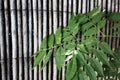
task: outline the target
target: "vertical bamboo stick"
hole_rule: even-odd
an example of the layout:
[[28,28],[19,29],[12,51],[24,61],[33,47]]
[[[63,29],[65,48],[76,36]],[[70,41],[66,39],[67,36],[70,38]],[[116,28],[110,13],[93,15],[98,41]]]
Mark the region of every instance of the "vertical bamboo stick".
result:
[[5,76],[6,78],[5,74],[5,70],[4,57],[5,52],[4,47],[5,46],[4,43],[4,26],[5,28],[4,23],[3,17],[5,16],[3,16],[4,14],[3,10],[4,12],[4,7],[3,3],[4,5],[3,0],[1,0],[0,3],[0,24],[1,26],[0,31],[0,37],[1,35],[0,39],[1,38],[0,42],[1,46],[1,55],[0,53],[1,57],[0,60],[1,58],[1,68],[0,66],[1,70],[1,76],[2,74],[1,79],[4,80],[5,80]]
[[13,80],[16,80],[17,76],[17,64],[15,60],[13,59],[17,58],[17,46],[16,45],[17,41],[16,37],[17,39],[16,30],[16,26],[17,28],[16,23],[16,17],[15,8],[16,10],[15,6],[16,2],[15,4],[15,0],[11,0],[10,2],[11,16],[11,26],[12,40],[12,63],[13,67],[12,65],[13,69]]
[[[42,8],[42,4],[40,0],[38,0],[38,43],[39,49],[40,51],[40,46],[42,38],[42,18],[43,20],[42,16],[43,18],[42,14],[42,10],[41,12]],[[39,75],[39,80],[42,80],[42,71],[40,71],[41,67],[41,63],[39,66],[39,72],[40,70]]]
[[82,6],[83,4],[82,9],[82,13],[86,13],[86,0],[83,0],[83,2]]
[[77,3],[76,5],[77,0],[74,0],[73,3],[74,7],[73,5],[73,13],[76,14],[76,10],[77,6],[76,8]]
[[19,80],[22,80],[23,78],[23,74],[24,76],[23,71],[23,66],[24,64],[22,62],[23,48],[23,43],[22,45],[23,41],[22,43],[23,39],[22,34],[22,13],[21,15],[22,11],[22,5],[21,7],[22,3],[21,0],[17,0],[17,19],[18,23],[17,21],[18,31],[18,43],[19,53],[18,51],[19,55],[19,58],[18,56],[19,59],[18,58],[19,61],[19,75],[18,73],[19,77]]
[[[59,17],[57,16],[59,16],[59,12],[55,12],[55,11],[59,11],[59,2],[57,0],[53,0],[53,6],[55,5],[57,6],[53,7],[53,10],[54,10],[53,13],[53,28],[54,34],[58,26],[59,21]],[[53,54],[53,72],[52,70],[53,74],[53,80],[57,80],[57,68],[55,62],[55,58]]]
[[[46,25],[47,17],[46,13],[47,7],[46,8],[47,0],[43,0],[43,38],[46,36],[47,32],[47,23]],[[43,80],[44,80],[48,79],[46,78],[47,74],[46,71],[47,73],[47,68],[46,66],[43,70]]]
[[[34,41],[34,52],[38,51],[37,50],[37,9],[36,11],[37,7],[37,1],[35,0],[33,0],[33,5],[32,3],[33,7],[33,23],[34,31],[33,29]],[[38,79],[37,78],[37,66],[34,70],[34,80]]]
[[[55,62],[55,58],[53,56],[53,80],[57,80],[57,70]],[[53,14],[54,18],[53,17],[54,21],[53,24],[54,32],[54,34],[57,28],[57,20],[58,22],[57,17],[57,13],[55,12],[53,12],[54,16]]]
[[[32,43],[32,30],[33,32],[32,27],[33,27],[32,24],[33,26],[32,21],[33,21],[32,18],[32,4],[31,0],[28,0],[28,12],[29,10],[28,14],[29,22],[28,20],[29,25],[28,23],[29,31],[29,57],[31,57],[33,52],[32,51],[33,48]],[[32,69],[32,63],[33,65],[32,60],[31,58],[29,61],[29,80],[33,80]]]

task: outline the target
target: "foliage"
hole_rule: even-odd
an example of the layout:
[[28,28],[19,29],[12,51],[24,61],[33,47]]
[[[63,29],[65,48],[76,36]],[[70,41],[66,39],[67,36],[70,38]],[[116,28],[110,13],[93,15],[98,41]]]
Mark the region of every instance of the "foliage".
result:
[[[120,74],[117,69],[120,68],[120,47],[119,47],[113,52],[110,47],[109,44],[99,39],[100,38],[102,38],[108,36],[103,33],[101,29],[105,27],[106,23],[107,20],[115,23],[113,28],[117,28],[119,30],[116,32],[119,38],[120,32],[120,18],[117,16],[120,16],[120,14],[118,13],[111,13],[107,15],[107,18],[105,17],[106,15],[99,10],[98,8],[94,8],[93,10],[86,14],[71,15],[71,17],[68,23],[68,26],[62,29],[60,28],[57,29],[55,34],[51,34],[45,37],[42,42],[41,45],[40,52],[39,50],[37,55],[36,53],[36,58],[34,63],[34,67],[35,67],[43,61],[42,69],[44,68],[50,59],[53,54],[55,57],[56,64],[59,71],[60,72],[63,66],[66,66],[67,67],[66,72],[66,80],[87,80],[92,79],[90,80],[95,80],[99,77],[114,76],[118,76],[118,78],[120,78],[119,74]],[[109,60],[107,59],[111,58],[111,60]]]

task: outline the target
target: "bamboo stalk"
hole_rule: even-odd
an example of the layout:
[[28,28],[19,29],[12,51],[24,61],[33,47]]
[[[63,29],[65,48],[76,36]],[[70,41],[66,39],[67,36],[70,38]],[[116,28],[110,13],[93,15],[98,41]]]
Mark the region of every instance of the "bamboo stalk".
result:
[[1,79],[4,80],[5,80],[5,76],[6,78],[5,74],[5,70],[4,57],[5,52],[4,47],[5,47],[4,42],[5,41],[4,38],[4,23],[3,19],[4,15],[3,17],[4,13],[3,11],[4,7],[2,4],[4,4],[2,0],[0,2],[0,26],[1,24],[0,33],[0,39],[1,37],[0,44],[0,49],[1,47],[0,52],[1,50],[0,54],[1,52],[0,57],[1,61],[0,59],[1,63],[1,67],[0,65],[1,71]]
[[[37,29],[37,25],[38,27],[37,22],[37,0],[33,0],[33,5],[32,3],[33,7],[33,28],[34,26],[33,32],[34,38],[33,36],[34,40],[34,52],[38,51],[37,50],[37,33],[38,35]],[[37,66],[34,70],[34,80],[37,80],[37,72],[38,74]]]
[[[28,34],[29,38],[29,57],[31,57],[33,53],[32,49],[33,50],[32,40],[33,41],[32,37],[32,33],[33,33],[32,29],[33,25],[32,27],[33,23],[32,20],[33,22],[32,17],[32,4],[31,0],[28,0],[28,11],[29,9],[28,16],[28,20],[29,32],[28,30],[29,36]],[[29,80],[33,80],[33,76],[32,73],[33,75],[32,68],[32,64],[33,66],[32,60],[29,60],[29,74],[28,72],[29,76]]]
[[11,16],[11,26],[12,40],[12,60],[13,74],[13,80],[16,80],[17,76],[17,64],[15,58],[17,58],[17,44],[16,46],[17,42],[17,38],[16,40],[17,37],[16,32],[17,34],[16,27],[16,11],[15,10],[16,8],[15,3],[16,5],[15,0],[11,0],[10,2]]
[[22,80],[23,78],[23,74],[24,76],[23,71],[23,65],[25,64],[22,64],[22,58],[23,50],[22,46],[23,48],[22,40],[23,42],[22,31],[22,14],[21,13],[22,9],[21,4],[22,6],[21,0],[17,0],[17,19],[18,33],[18,46],[19,50],[18,54],[19,53],[18,57],[19,59],[18,60],[19,64],[18,62],[19,68],[19,72],[18,77],[19,75],[19,80]]

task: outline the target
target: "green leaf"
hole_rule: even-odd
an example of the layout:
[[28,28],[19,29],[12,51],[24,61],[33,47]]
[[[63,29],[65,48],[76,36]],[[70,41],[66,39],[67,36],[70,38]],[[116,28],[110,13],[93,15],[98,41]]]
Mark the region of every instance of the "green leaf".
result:
[[86,49],[88,52],[88,54],[91,53],[94,46],[93,45],[95,44],[91,44],[89,45],[85,45]]
[[119,23],[114,23],[116,24],[112,27],[115,28],[120,28],[120,21]]
[[34,57],[38,56],[38,54],[42,51],[38,51],[34,53],[31,57],[31,58]]
[[77,46],[80,51],[81,52],[88,53],[86,49],[85,48],[84,44],[77,44]]
[[56,52],[55,57],[56,64],[59,71],[60,71],[65,61],[65,52],[66,54],[65,50],[61,47],[59,47]]
[[91,28],[84,33],[83,35],[86,36],[90,36],[95,35],[98,31],[96,27],[92,27],[94,28]]
[[100,22],[103,16],[103,13],[101,12],[99,13],[92,18],[92,22],[95,24]]
[[48,46],[49,48],[53,47],[54,41],[54,34],[51,34],[48,39]]
[[119,80],[120,80],[120,73],[118,73],[118,76]]
[[102,66],[98,60],[94,59],[91,58],[90,61],[91,66],[95,69],[93,70],[95,70],[101,75],[99,76],[104,76],[103,71],[103,70]]
[[52,55],[52,50],[50,50],[47,55],[46,55],[44,59],[42,69],[41,67],[41,71],[46,65],[50,59]]
[[106,69],[105,67],[104,74],[106,76],[116,76],[117,74],[117,70],[111,69],[107,67]]
[[94,49],[92,50],[95,56],[101,61],[108,66],[111,67],[106,55],[106,53],[105,55],[102,51]]
[[34,62],[34,67],[35,67],[41,63],[44,58],[44,57],[46,53],[46,51],[43,51],[39,53]]
[[70,50],[74,49],[76,44],[74,43],[76,42],[69,42],[68,44],[64,45],[64,47],[65,49]]
[[116,22],[120,21],[120,13],[118,12],[113,12],[107,15],[108,16],[108,20],[115,22]]
[[68,62],[66,73],[66,80],[71,80],[75,74],[77,69],[77,64],[75,55],[69,63]]
[[78,24],[83,24],[87,22],[88,20],[87,16],[85,15],[84,15],[80,17],[78,21]]
[[81,17],[85,16],[85,14],[79,13],[76,15],[76,19],[77,23],[78,23]]
[[100,21],[99,22],[97,25],[98,28],[100,29],[104,27],[106,23],[106,20],[104,19]]
[[74,36],[78,33],[79,29],[78,26],[79,28],[79,24],[77,24],[70,29],[70,30]]
[[74,80],[79,80],[78,77],[78,75],[76,73],[75,76],[71,79]]
[[82,80],[88,80],[88,77],[85,72],[81,70],[79,74],[79,79]]
[[68,23],[68,28],[70,29],[74,28],[76,24],[75,15],[71,15],[71,17]]
[[68,37],[66,36],[70,36],[71,33],[70,33],[69,29],[65,28],[63,30],[63,38]]
[[47,37],[48,36],[44,37],[41,44],[40,49],[46,49],[47,47]]
[[77,51],[78,55],[77,53],[77,58],[79,61],[81,65],[82,65],[86,64],[87,60],[85,60],[85,58],[83,54],[79,51]]
[[115,49],[115,53],[120,55],[120,46],[117,46],[119,47]]
[[56,44],[60,44],[61,42],[61,28],[58,28],[55,34],[55,40]]
[[63,41],[68,42],[72,40],[73,38],[73,36],[71,35],[66,37],[63,39]]
[[114,52],[116,53],[114,54],[119,61],[120,59],[120,46],[117,48],[116,48]]
[[98,14],[99,12],[100,14],[100,11],[98,7],[95,7],[93,10],[88,13],[88,16],[91,18]]
[[91,80],[97,80],[96,74],[94,70],[91,66],[87,65],[85,67],[87,75],[89,76]]
[[120,68],[120,61],[116,59],[117,60],[111,60],[111,62],[116,68]]
[[113,57],[113,53],[110,47],[107,43],[103,42],[102,41],[99,45],[101,49],[109,55],[112,55]]
[[90,37],[82,41],[82,43],[88,46],[89,45],[93,46],[94,45],[98,43],[99,41],[94,37]]
[[87,22],[89,23],[85,23],[82,27],[83,32],[84,31],[89,29],[89,28],[93,26],[93,23],[91,22]]

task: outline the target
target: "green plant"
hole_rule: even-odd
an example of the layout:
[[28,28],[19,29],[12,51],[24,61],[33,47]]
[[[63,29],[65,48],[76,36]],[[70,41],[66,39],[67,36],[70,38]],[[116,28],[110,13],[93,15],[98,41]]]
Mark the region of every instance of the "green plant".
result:
[[[111,50],[110,46],[106,42],[102,41],[102,38],[108,37],[111,35],[105,35],[101,30],[106,24],[107,19],[109,21],[114,22],[114,28],[118,28],[117,33],[116,31],[118,39],[120,36],[120,29],[119,31],[120,25],[119,26],[120,22],[119,23],[120,18],[115,16],[117,16],[120,15],[119,13],[111,13],[107,15],[106,15],[99,10],[98,8],[94,8],[93,10],[86,14],[71,15],[71,17],[69,21],[68,26],[62,29],[60,28],[57,29],[55,34],[51,34],[46,36],[43,40],[41,44],[40,50],[35,54],[36,60],[35,58],[34,67],[35,67],[43,61],[42,67],[41,70],[44,68],[49,61],[52,55],[54,54],[57,67],[60,73],[63,66],[65,66],[67,67],[66,72],[66,80],[97,80],[97,77],[103,77],[103,78],[107,76],[117,76],[120,80],[120,76],[118,70],[120,67],[120,47],[119,47],[114,51]],[[111,60],[108,60],[108,58],[111,58]]]

